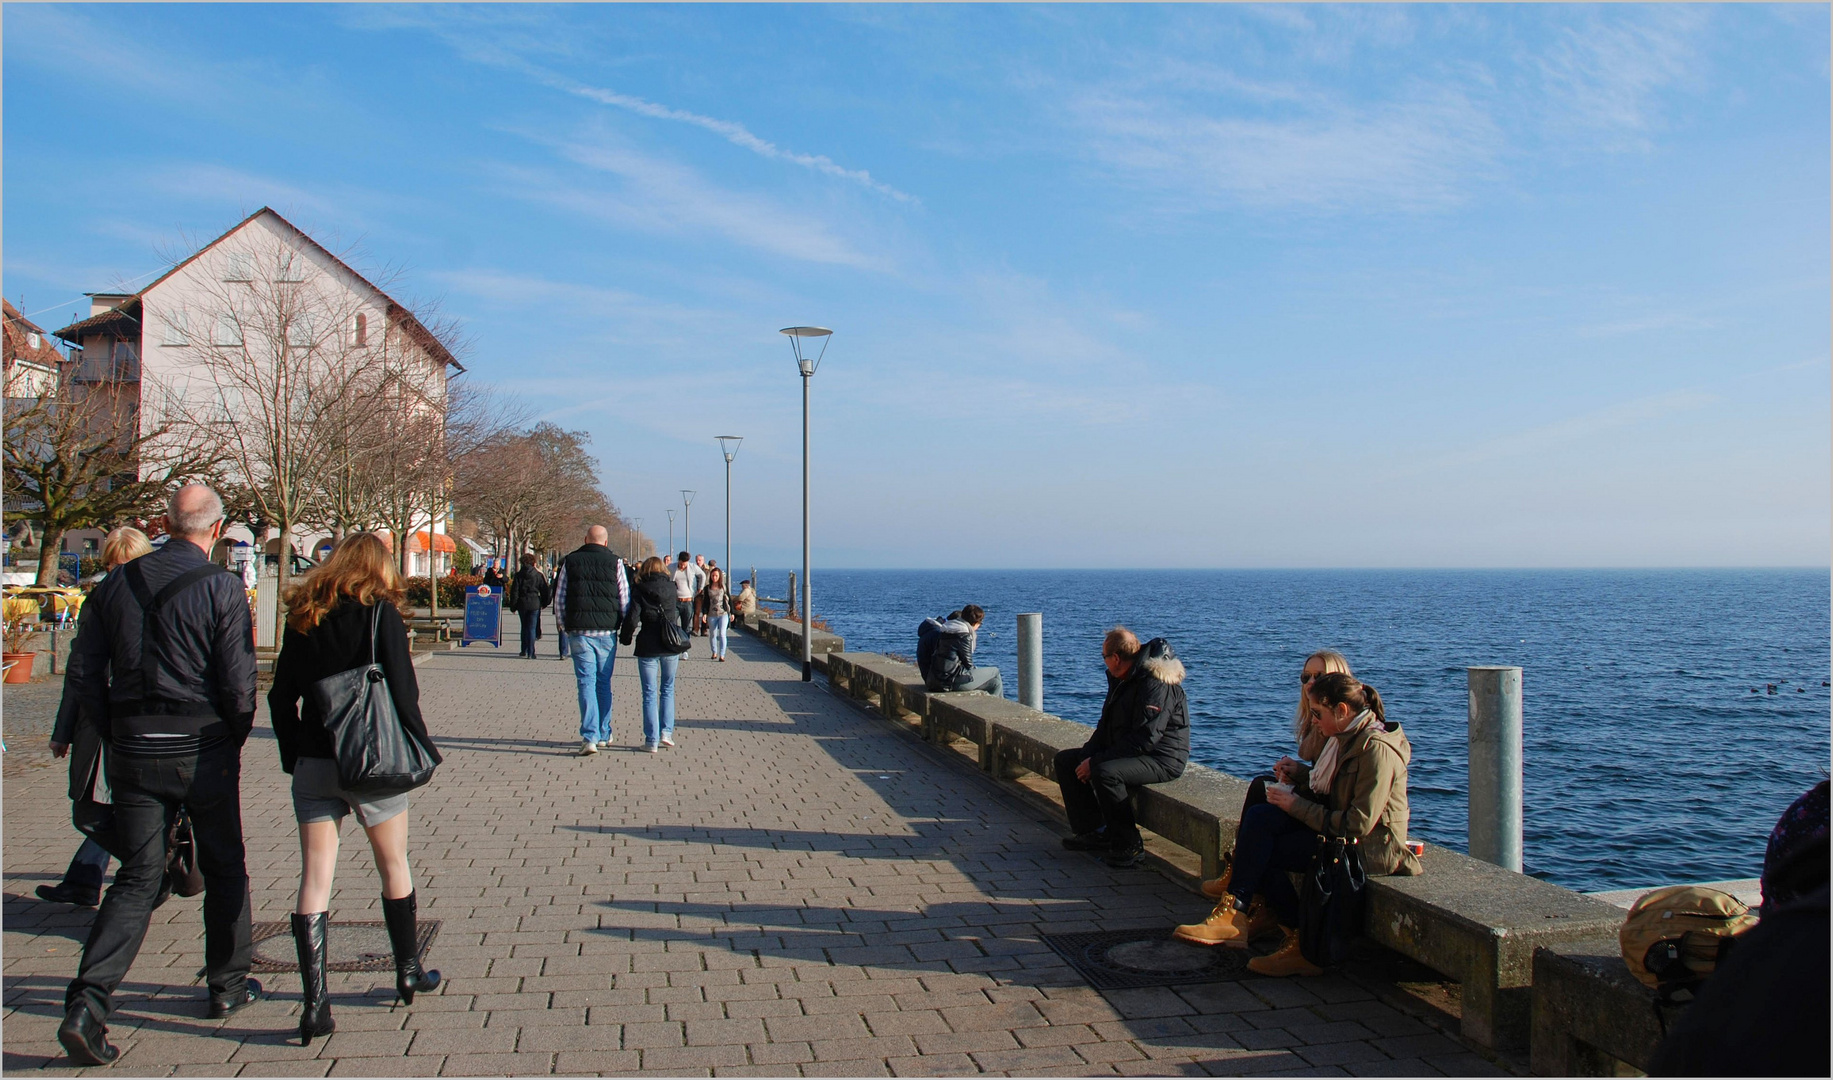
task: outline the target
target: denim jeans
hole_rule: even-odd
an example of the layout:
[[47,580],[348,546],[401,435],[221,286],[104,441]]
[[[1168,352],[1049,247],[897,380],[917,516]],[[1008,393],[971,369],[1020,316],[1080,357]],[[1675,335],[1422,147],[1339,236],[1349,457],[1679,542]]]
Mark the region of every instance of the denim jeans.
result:
[[94,839],[86,838],[68,866],[62,884],[79,887],[99,893],[103,888],[110,856]]
[[198,862],[206,887],[203,909],[206,981],[211,994],[234,997],[242,988],[252,964],[251,904],[240,813],[240,747],[227,743],[188,757],[149,758],[113,753],[109,762],[117,838],[124,858],[89,931],[78,973],[66,991],[66,1009],[82,1004],[100,1021],[112,1011],[112,996],[133,963],[146,934],[156,894],[165,871],[167,823],[181,805],[191,819]]
[[723,658],[727,650],[728,642],[728,629],[731,616],[722,614],[711,617],[710,625],[710,641],[713,656]]
[[1309,870],[1318,846],[1318,834],[1296,818],[1270,803],[1260,803],[1244,810],[1237,836],[1230,891],[1245,906],[1257,892],[1265,897],[1283,925],[1296,926],[1300,900],[1287,874]]
[[680,660],[678,655],[655,657],[638,657],[638,661],[643,703],[642,713],[645,745],[656,746],[664,736],[672,737],[675,724],[675,682]]
[[1003,685],[998,667],[976,665],[960,679],[952,689],[956,691],[982,691],[996,697],[1003,696]]
[[539,610],[517,612],[520,623],[520,656],[528,658],[536,658],[536,644],[540,614]]
[[612,703],[612,681],[617,642],[616,636],[611,634],[571,634],[569,645],[577,681],[580,716],[580,739],[608,743],[611,739]]

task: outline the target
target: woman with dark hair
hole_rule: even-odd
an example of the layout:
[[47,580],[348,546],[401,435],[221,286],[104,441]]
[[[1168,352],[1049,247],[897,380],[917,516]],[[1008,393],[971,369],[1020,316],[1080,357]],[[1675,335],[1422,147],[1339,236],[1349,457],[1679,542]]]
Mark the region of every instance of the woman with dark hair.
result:
[[712,659],[721,662],[725,661],[728,644],[728,631],[733,611],[732,597],[726,586],[724,571],[714,566],[709,571],[708,584],[701,594],[709,622],[709,639]]
[[645,751],[656,754],[661,746],[674,747],[673,733],[675,718],[675,684],[681,653],[670,648],[664,638],[664,622],[677,617],[678,606],[676,586],[660,556],[651,556],[641,564],[636,585],[632,590],[629,612],[622,624],[621,643],[632,648],[638,663],[641,690]]
[[404,592],[385,543],[371,533],[348,536],[289,595],[285,634],[268,700],[283,770],[292,775],[292,793],[301,846],[302,874],[292,921],[304,996],[299,1032],[303,1045],[334,1030],[326,987],[328,909],[343,817],[353,811],[367,834],[382,881],[382,907],[395,960],[397,993],[405,1004],[440,985],[440,972],[423,970],[418,951],[417,904],[407,854],[407,795],[366,796],[341,789],[335,746],[307,690],[318,680],[369,664],[372,654],[382,667],[397,714],[410,735],[424,745],[436,763],[439,759],[423,723],[404,621],[398,609]]
[[520,657],[537,659],[536,644],[539,635],[541,610],[552,600],[551,588],[546,578],[537,569],[537,556],[528,551],[520,557],[520,568],[512,578],[505,599],[505,606],[515,611],[520,621],[521,643]]
[[1420,874],[1420,862],[1407,846],[1408,806],[1406,779],[1411,747],[1399,725],[1387,720],[1379,692],[1347,674],[1332,672],[1313,678],[1305,695],[1312,724],[1325,740],[1314,764],[1307,766],[1284,759],[1274,767],[1280,783],[1267,786],[1266,803],[1248,808],[1240,823],[1229,889],[1205,922],[1177,927],[1174,936],[1194,943],[1242,948],[1269,917],[1275,920],[1285,939],[1277,953],[1249,960],[1249,969],[1272,976],[1320,974],[1321,970],[1300,953],[1297,934],[1298,900],[1287,874],[1309,869],[1322,835],[1356,840],[1368,876]]

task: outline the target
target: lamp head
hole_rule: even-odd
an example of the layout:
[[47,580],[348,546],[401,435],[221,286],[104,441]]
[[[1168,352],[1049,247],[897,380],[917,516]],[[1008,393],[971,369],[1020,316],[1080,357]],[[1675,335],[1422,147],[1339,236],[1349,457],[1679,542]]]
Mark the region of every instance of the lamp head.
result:
[[684,501],[684,506],[691,506],[691,500],[697,492],[695,490],[681,489]]
[[[829,328],[813,326],[784,327],[780,332],[790,338],[794,355],[800,372],[805,377],[813,376],[818,367],[832,332]],[[817,338],[820,342],[819,350],[813,350],[813,343]]]
[[734,461],[743,437],[727,435],[715,437],[720,445],[725,461],[729,464]]

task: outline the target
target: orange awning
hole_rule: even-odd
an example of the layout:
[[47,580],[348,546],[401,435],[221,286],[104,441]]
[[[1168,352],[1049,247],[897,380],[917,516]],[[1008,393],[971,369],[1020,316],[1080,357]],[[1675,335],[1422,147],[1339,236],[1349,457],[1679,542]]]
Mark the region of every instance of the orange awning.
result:
[[412,553],[421,553],[426,551],[428,546],[428,538],[430,534],[433,550],[437,553],[455,553],[456,545],[453,539],[445,534],[431,534],[424,530],[415,533],[410,539],[408,551]]

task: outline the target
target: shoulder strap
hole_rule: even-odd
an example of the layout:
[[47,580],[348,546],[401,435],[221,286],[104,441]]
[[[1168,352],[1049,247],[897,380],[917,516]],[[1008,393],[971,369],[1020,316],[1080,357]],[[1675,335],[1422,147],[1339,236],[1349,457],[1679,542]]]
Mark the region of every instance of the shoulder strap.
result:
[[378,601],[373,607],[371,633],[371,667],[375,666],[377,662],[377,639],[379,635],[379,618],[383,601]]
[[142,696],[150,698],[153,694],[158,665],[158,650],[157,615],[174,597],[194,584],[216,574],[227,572],[213,563],[206,563],[181,574],[163,587],[156,596],[152,594],[146,582],[140,560],[131,560],[123,568],[130,590],[143,612],[142,639]]

